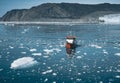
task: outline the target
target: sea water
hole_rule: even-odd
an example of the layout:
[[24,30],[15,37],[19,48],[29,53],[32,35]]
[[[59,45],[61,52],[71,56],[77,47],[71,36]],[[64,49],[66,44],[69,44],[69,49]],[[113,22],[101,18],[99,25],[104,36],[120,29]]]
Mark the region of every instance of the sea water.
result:
[[[8,25],[2,25],[1,23],[0,28],[0,83],[120,83],[120,25],[100,24],[90,24],[70,25],[16,25],[12,26]],[[77,47],[74,55],[72,56],[67,55],[66,52],[65,46],[66,38],[67,35],[71,35],[76,36],[78,47]]]

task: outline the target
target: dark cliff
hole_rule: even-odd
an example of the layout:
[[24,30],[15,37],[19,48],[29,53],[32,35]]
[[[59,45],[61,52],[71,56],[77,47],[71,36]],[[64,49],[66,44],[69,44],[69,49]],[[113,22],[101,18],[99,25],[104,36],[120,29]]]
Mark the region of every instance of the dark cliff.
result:
[[84,4],[68,3],[46,3],[44,4],[30,8],[31,9],[19,9],[19,10],[17,9],[9,11],[0,19],[3,21],[39,21],[43,20],[47,21],[49,19],[81,19],[85,20],[86,18],[86,20],[91,19],[96,19],[100,16],[106,15],[107,14],[120,13],[120,4],[111,4],[107,3],[101,4],[96,4],[92,5],[88,4]]

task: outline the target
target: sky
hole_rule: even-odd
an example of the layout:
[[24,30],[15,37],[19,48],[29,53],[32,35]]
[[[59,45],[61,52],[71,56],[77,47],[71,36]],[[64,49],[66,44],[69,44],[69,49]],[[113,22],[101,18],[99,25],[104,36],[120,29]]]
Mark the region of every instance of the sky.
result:
[[73,3],[88,4],[92,4],[107,3],[120,4],[120,0],[0,0],[0,17],[2,17],[6,12],[11,10],[14,9],[28,9],[34,6],[41,5],[39,4],[46,3],[61,3],[62,2]]

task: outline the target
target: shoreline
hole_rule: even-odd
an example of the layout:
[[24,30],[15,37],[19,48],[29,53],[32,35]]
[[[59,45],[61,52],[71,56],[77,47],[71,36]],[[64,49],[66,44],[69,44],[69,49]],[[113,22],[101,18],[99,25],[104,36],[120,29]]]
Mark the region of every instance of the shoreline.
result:
[[88,22],[45,22],[41,21],[37,22],[39,21],[33,22],[35,21],[31,22],[33,21],[0,21],[0,24],[9,25],[33,25],[31,24],[35,25],[33,24],[38,25],[73,25],[86,24],[100,24],[97,22],[90,22],[92,23]]
[[79,22],[75,21],[67,22],[68,21],[64,22],[66,21],[61,22],[57,21],[55,22],[51,21],[53,22],[49,22],[45,21],[47,22],[43,21],[0,21],[0,24],[11,26],[18,25],[71,25],[69,26],[75,25],[88,24],[103,24],[116,25],[120,25],[120,23],[113,23],[99,22],[95,22],[97,21],[91,22],[84,22],[86,21],[82,22],[78,21]]

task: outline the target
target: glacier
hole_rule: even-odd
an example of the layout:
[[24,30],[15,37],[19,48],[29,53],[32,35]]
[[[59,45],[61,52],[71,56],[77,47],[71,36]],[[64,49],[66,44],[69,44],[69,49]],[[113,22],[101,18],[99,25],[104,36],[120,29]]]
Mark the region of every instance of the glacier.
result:
[[110,15],[105,15],[101,17],[99,17],[99,20],[102,21],[107,24],[112,24],[110,23],[115,24],[120,24],[120,14],[108,14]]

